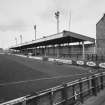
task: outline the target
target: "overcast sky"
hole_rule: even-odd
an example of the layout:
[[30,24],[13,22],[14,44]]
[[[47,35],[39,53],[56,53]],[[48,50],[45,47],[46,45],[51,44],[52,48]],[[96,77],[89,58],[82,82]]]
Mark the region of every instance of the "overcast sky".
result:
[[30,41],[34,39],[34,30],[33,25],[36,24],[37,26],[37,38],[43,37],[44,36],[51,35],[56,33],[56,20],[54,14],[56,11],[60,11],[60,31],[69,29],[69,24],[70,10],[71,12],[71,25],[70,30],[73,32],[79,33],[85,35],[95,38],[96,32],[96,24],[101,17],[102,17],[105,12],[105,0],[0,0],[0,47],[7,48],[11,46],[16,44],[15,37],[17,38],[18,45],[20,42],[20,33],[23,37],[23,42],[25,42]]

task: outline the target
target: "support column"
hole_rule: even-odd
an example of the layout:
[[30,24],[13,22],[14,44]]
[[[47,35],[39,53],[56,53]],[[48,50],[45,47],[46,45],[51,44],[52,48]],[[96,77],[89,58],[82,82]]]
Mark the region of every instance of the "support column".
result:
[[69,57],[70,50],[69,43],[68,44],[68,55],[67,56]]
[[82,53],[82,57],[84,61],[85,59],[85,51],[84,40],[82,43],[82,49],[83,47]]
[[60,44],[58,44],[57,53],[57,58],[61,57],[60,56]]
[[47,51],[49,57],[49,46],[48,44]]
[[63,56],[65,59],[65,44],[63,44]]
[[44,53],[45,55],[44,56],[46,57],[46,45],[44,48]]
[[52,51],[53,49],[52,53],[53,51],[53,56],[55,56],[55,45],[52,45]]
[[37,47],[35,47],[35,56],[37,56]]
[[38,54],[40,57],[40,45],[38,48]]
[[45,54],[44,46],[42,46],[42,56],[46,55]]

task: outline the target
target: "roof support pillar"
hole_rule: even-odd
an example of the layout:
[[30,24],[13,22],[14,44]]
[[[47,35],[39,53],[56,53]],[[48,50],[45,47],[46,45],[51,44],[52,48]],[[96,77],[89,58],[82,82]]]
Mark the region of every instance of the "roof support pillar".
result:
[[85,59],[85,51],[84,40],[82,43],[82,50],[83,48],[82,53],[82,57],[84,61]]
[[40,52],[41,49],[39,45],[39,49],[38,47],[39,51],[38,50],[39,56],[41,51]]
[[52,51],[53,49],[52,54],[54,57],[55,55],[55,45],[52,45]]
[[44,48],[44,53],[45,55],[44,56],[46,57],[46,44]]
[[61,57],[60,56],[60,44],[58,44],[57,48],[58,46],[57,51],[57,58]]
[[40,51],[41,49],[41,57],[43,54],[43,50],[42,45]]
[[48,45],[47,49],[48,57],[50,55],[49,52],[50,47]]
[[36,46],[34,50],[35,52],[35,56],[37,56],[37,48]]
[[69,42],[67,46],[68,46],[68,58],[70,54],[70,47]]

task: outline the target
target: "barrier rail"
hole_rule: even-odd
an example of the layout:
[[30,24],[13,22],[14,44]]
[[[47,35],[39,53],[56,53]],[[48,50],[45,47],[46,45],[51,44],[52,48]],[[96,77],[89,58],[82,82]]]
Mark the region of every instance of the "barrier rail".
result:
[[72,82],[66,83],[49,89],[42,91],[41,91],[37,93],[25,96],[14,100],[2,103],[0,105],[72,105],[82,103],[87,99],[87,97],[93,96],[91,95],[97,96],[97,94],[99,91],[104,89],[105,85],[105,72],[102,73],[99,73],[91,76],[79,79]]

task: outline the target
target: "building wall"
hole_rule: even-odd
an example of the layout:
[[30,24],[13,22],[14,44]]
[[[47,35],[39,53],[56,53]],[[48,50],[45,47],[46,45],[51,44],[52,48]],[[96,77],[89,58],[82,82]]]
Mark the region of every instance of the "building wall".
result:
[[96,39],[97,51],[97,55],[105,55],[105,14],[101,19],[96,25]]

